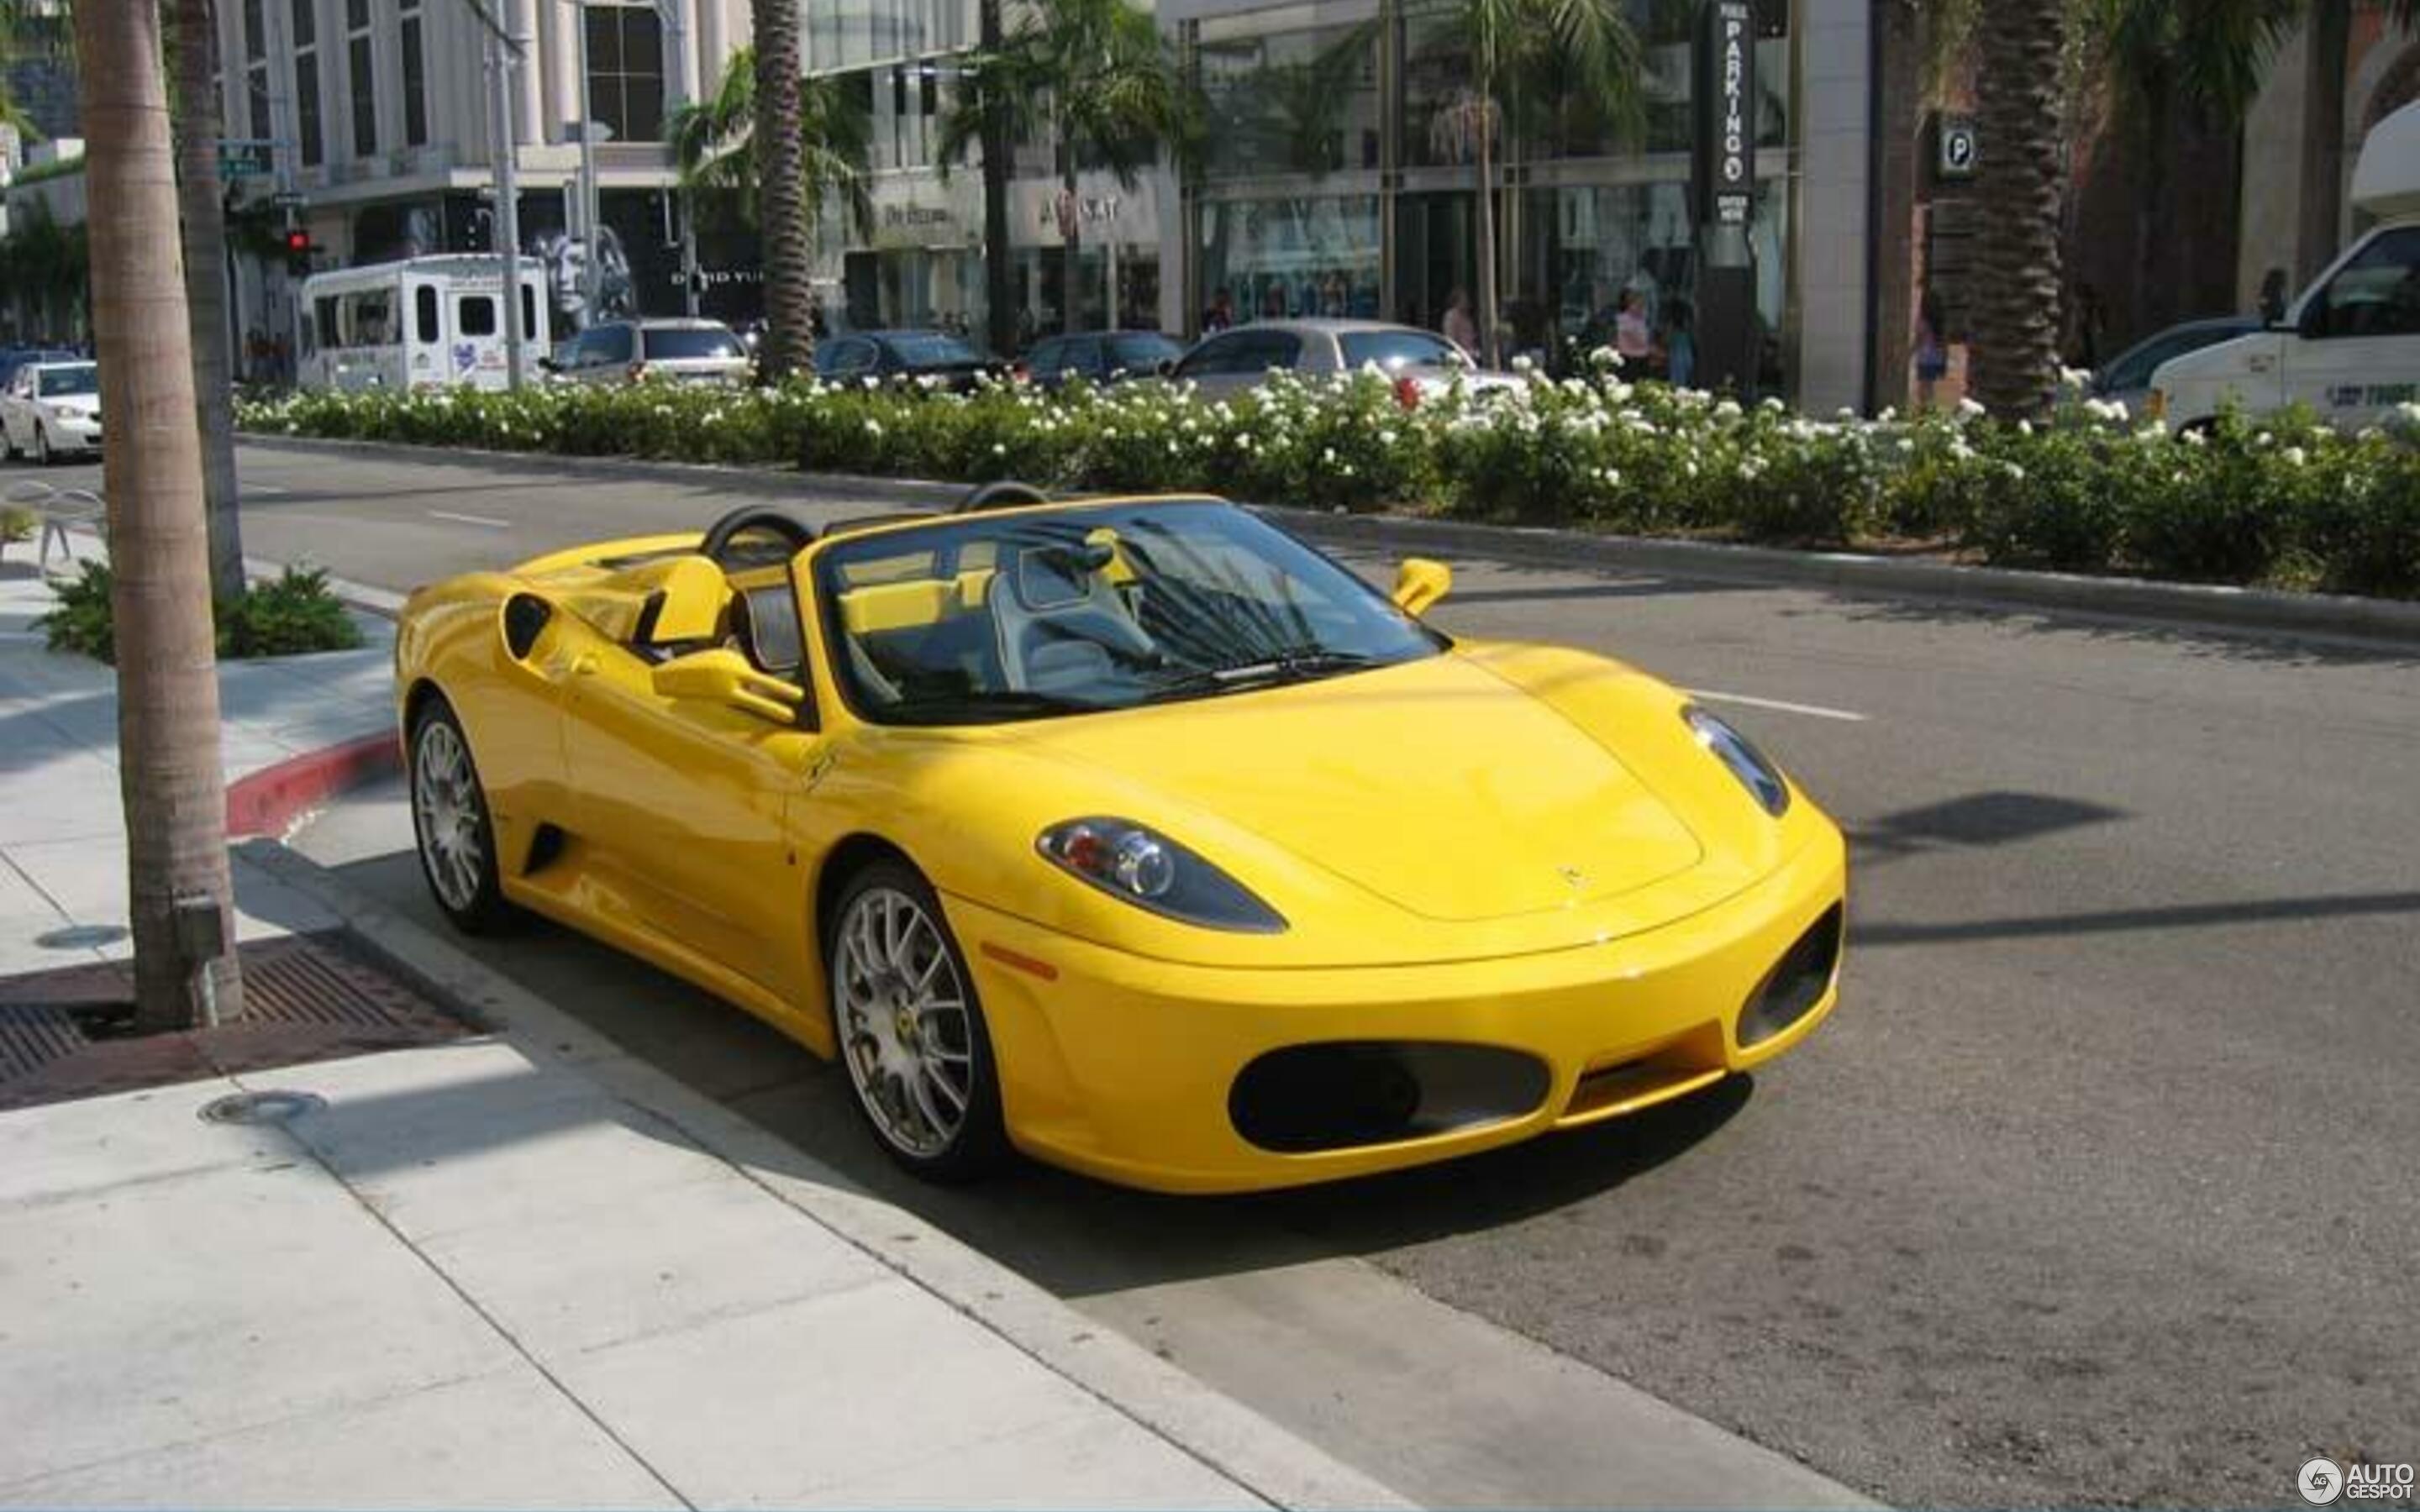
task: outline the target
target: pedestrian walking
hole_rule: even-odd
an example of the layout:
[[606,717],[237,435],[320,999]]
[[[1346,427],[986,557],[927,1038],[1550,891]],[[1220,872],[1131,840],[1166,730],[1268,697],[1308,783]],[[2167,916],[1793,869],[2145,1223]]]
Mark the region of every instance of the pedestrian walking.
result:
[[1469,297],[1466,289],[1456,286],[1449,296],[1448,306],[1441,321],[1441,333],[1467,353],[1476,351],[1480,343],[1480,335],[1469,308]]
[[1929,410],[1934,407],[1937,386],[1948,372],[1948,356],[1940,304],[1935,294],[1928,289],[1919,303],[1914,357],[1916,370],[1918,409]]

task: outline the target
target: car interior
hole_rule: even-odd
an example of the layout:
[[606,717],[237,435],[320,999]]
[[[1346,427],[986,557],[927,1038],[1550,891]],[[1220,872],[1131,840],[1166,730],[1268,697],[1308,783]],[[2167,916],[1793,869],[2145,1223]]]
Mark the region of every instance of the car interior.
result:
[[[1159,658],[1158,644],[1142,625],[1142,586],[1111,530],[1100,527],[1083,535],[1017,548],[1003,570],[997,541],[902,541],[902,552],[850,564],[837,604],[856,684],[878,702],[999,688],[1045,692],[1080,688],[1114,674],[1120,659],[1143,664]],[[564,607],[644,661],[657,665],[688,653],[720,647],[737,650],[759,672],[800,684],[806,641],[788,563],[815,537],[811,528],[774,508],[752,505],[728,514],[704,534],[697,548],[600,563],[610,571],[564,594]],[[1024,485],[991,485],[968,496],[957,514],[1047,501]],[[856,523],[858,528],[902,518],[894,516]]]

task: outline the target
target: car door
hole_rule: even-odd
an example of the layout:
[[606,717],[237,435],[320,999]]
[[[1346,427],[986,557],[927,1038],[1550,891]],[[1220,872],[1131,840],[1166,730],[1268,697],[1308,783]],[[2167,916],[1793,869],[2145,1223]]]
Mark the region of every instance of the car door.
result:
[[1218,334],[1202,342],[1175,366],[1172,377],[1179,381],[1191,381],[1205,397],[1219,399],[1260,384],[1269,366],[1290,367],[1301,344],[1285,332],[1247,328]]
[[702,700],[663,698],[652,687],[652,664],[626,647],[606,642],[573,663],[565,709],[565,759],[575,820],[598,884],[630,916],[621,921],[709,968],[728,969],[782,1004],[801,1003],[812,932],[803,870],[784,837],[789,803],[802,792],[824,737],[810,729],[779,727],[757,716]]
[[827,344],[825,360],[818,363],[818,369],[825,378],[838,381],[847,381],[868,376],[876,365],[876,354],[873,342],[858,337],[843,337]]
[[2334,424],[2352,429],[2376,422],[2394,408],[2420,396],[2420,224],[2381,229],[2348,257],[2304,302],[2293,333],[2284,342],[2285,397],[2306,405]]

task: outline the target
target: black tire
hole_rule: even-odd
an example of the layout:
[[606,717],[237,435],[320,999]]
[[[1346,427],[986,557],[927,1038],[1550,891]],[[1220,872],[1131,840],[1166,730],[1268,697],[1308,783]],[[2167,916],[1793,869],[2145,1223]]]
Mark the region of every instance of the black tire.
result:
[[[469,743],[457,716],[441,695],[429,697],[412,720],[407,750],[407,792],[413,821],[416,852],[433,900],[456,928],[473,935],[495,933],[508,926],[519,913],[501,894],[494,829]],[[454,753],[458,752],[458,772],[449,777],[445,768],[455,765]]]
[[[876,1143],[903,1167],[922,1180],[951,1185],[971,1181],[1001,1168],[1011,1152],[1001,1112],[999,1079],[985,1023],[970,973],[932,887],[919,872],[901,860],[880,859],[862,867],[847,879],[826,924],[823,948],[835,1052],[858,1111]],[[911,1038],[896,1026],[909,1005],[886,1002],[857,964],[862,955],[844,961],[844,937],[864,911],[880,909],[886,897],[913,903],[929,928],[927,949],[937,941],[956,981],[959,1011],[912,1014],[920,1027]],[[954,1129],[920,1149],[912,1123],[937,1134],[929,1115],[953,1084],[947,1068],[954,1051],[964,1055],[963,1101]],[[913,1059],[925,1094],[916,1098],[889,1067],[900,1056]],[[918,925],[906,928],[899,953],[912,961]],[[872,1085],[881,1079],[894,1106],[885,1106]],[[961,1027],[954,1045],[947,1027],[954,1016]]]
[[35,458],[38,465],[47,468],[54,465],[57,459],[49,443],[46,431],[38,422],[35,428]]

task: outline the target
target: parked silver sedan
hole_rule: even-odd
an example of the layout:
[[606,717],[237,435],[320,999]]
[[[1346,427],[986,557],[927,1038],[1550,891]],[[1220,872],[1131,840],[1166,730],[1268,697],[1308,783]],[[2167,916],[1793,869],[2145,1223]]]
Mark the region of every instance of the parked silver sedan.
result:
[[1289,371],[1307,378],[1347,375],[1372,365],[1392,381],[1407,407],[1445,392],[1455,380],[1479,393],[1517,388],[1522,380],[1512,374],[1481,370],[1467,353],[1442,334],[1414,327],[1343,318],[1257,321],[1206,336],[1169,368],[1168,376],[1211,397],[1221,397],[1263,384],[1272,370]]
[[651,318],[601,322],[559,344],[545,364],[558,381],[597,385],[616,385],[652,378],[682,382],[741,386],[752,377],[752,361],[739,337],[722,323],[707,319]]

